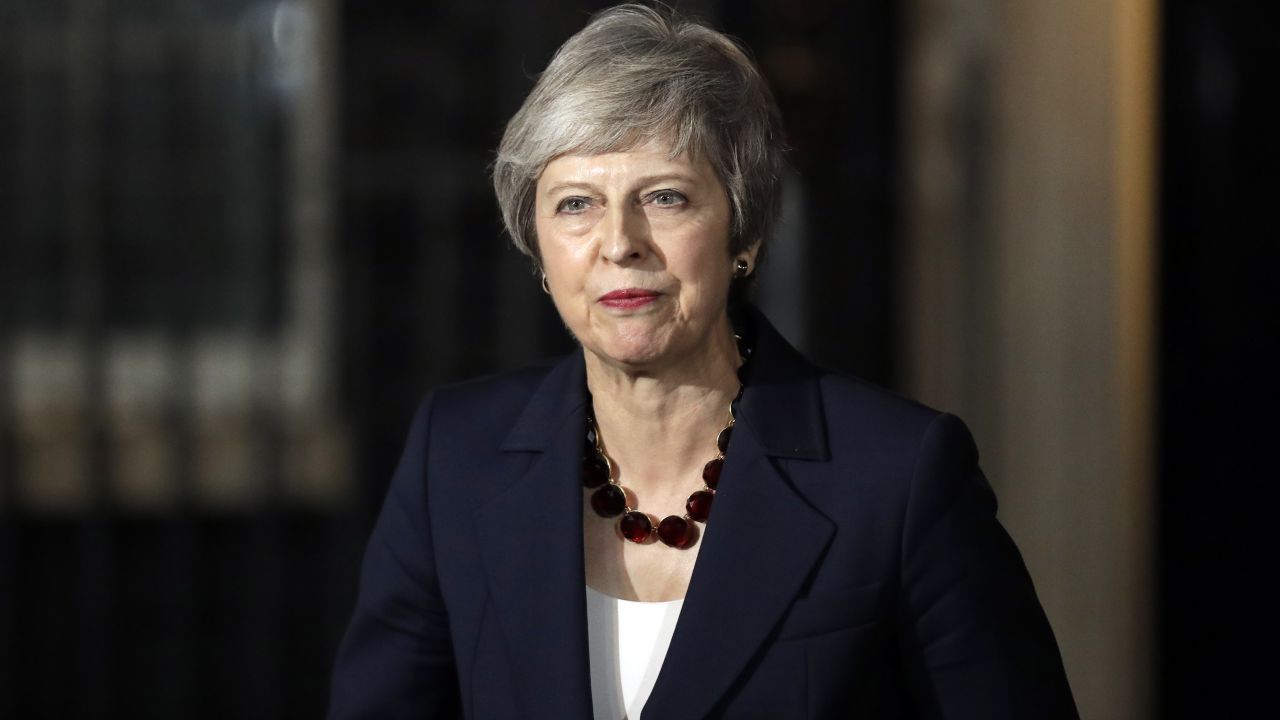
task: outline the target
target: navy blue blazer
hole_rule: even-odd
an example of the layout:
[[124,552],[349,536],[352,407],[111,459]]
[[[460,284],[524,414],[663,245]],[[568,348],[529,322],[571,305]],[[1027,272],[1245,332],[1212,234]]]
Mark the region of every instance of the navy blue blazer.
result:
[[[822,371],[809,364],[759,314],[753,314],[757,340],[719,488],[674,636],[642,716],[649,718],[971,718],[975,720],[1077,718],[1056,643],[1018,550],[997,520],[995,497],[978,467],[975,445],[963,422],[860,381]],[[583,720],[591,719],[580,471],[587,392],[580,350],[553,364],[437,389],[422,402],[364,556],[357,605],[335,661],[330,713],[331,718],[439,718]]]

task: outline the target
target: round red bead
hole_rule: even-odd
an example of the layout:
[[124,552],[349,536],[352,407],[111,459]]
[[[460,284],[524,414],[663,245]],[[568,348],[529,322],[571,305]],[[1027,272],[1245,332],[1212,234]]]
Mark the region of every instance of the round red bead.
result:
[[615,517],[624,511],[626,506],[626,498],[622,489],[614,484],[607,484],[592,493],[591,502],[593,510],[602,517]]
[[724,459],[716,458],[705,464],[702,474],[704,482],[710,489],[716,489],[724,464]]
[[619,527],[622,534],[627,540],[637,543],[641,543],[647,540],[651,535],[653,528],[652,524],[647,515],[638,511],[632,511],[625,514],[620,520]]
[[692,542],[694,535],[692,525],[682,517],[672,515],[665,518],[659,523],[658,530],[659,539],[666,545],[680,549],[688,547]]
[[610,480],[610,470],[608,462],[603,456],[594,453],[584,458],[583,466],[583,483],[586,488],[597,488]]
[[717,447],[722,455],[727,453],[733,430],[733,426],[731,425],[721,430],[717,437],[716,442]]
[[714,493],[707,491],[698,491],[690,495],[687,502],[686,507],[687,512],[690,518],[699,522],[706,522],[710,512]]

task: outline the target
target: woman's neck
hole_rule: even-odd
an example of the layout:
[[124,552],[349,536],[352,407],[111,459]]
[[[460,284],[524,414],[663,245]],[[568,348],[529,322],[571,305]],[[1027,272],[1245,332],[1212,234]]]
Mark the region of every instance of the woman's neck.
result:
[[739,389],[737,370],[741,362],[728,319],[696,357],[687,357],[667,368],[636,370],[611,365],[585,349],[588,387],[592,396],[593,411],[607,454],[617,467],[619,483],[640,494],[670,489],[685,490],[697,481],[697,470],[715,454],[715,438],[727,422],[730,405]]

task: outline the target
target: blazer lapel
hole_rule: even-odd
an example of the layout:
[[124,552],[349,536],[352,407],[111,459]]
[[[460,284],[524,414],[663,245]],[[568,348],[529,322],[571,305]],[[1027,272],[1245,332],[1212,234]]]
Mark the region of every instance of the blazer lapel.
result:
[[590,720],[592,713],[585,593],[585,575],[581,518],[582,507],[581,468],[586,398],[582,359],[579,351],[557,365],[536,392],[501,448],[511,452],[536,452],[523,475],[508,488],[476,510],[474,517],[493,606],[506,642],[513,674],[527,717]]
[[700,718],[711,714],[796,597],[824,553],[834,532],[834,524],[802,499],[775,466],[772,456],[823,461],[827,456],[818,385],[811,366],[760,315],[753,318],[757,335],[750,376],[742,399],[723,474],[685,601],[659,676],[644,709],[643,718]]

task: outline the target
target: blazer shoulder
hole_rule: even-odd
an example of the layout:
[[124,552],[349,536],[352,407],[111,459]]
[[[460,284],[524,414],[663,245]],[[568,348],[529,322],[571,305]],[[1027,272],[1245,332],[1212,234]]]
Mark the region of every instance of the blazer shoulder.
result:
[[549,358],[518,369],[500,372],[438,386],[429,391],[433,407],[433,414],[445,427],[457,423],[464,427],[476,428],[477,424],[487,425],[497,421],[505,421],[508,426],[513,423],[529,400],[561,358]]
[[972,434],[965,422],[958,417],[859,378],[824,372],[818,378],[831,458],[840,466],[875,468],[875,476],[888,479],[906,488],[924,463],[935,457],[964,466],[977,465],[978,450]]
[[819,370],[817,377],[826,416],[832,429],[844,432],[856,431],[883,439],[891,437],[920,441],[934,422],[947,413],[858,377]]

